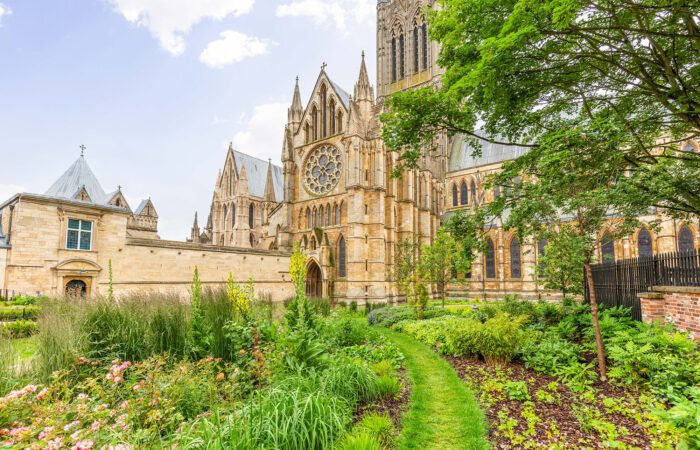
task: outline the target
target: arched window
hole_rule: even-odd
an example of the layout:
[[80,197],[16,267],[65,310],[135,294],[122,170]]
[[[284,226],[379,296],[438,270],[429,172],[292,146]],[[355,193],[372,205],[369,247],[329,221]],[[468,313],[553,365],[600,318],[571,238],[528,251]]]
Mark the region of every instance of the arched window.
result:
[[331,135],[336,134],[337,130],[336,121],[336,107],[335,100],[331,98],[329,109],[329,114],[331,125]]
[[338,225],[341,225],[342,223],[342,216],[343,204],[342,201],[338,208],[338,212],[337,221]]
[[319,223],[321,227],[323,227],[325,222],[325,211],[323,207],[321,205],[320,210],[320,221]]
[[315,236],[312,235],[310,242],[310,249],[312,250],[316,250],[317,247],[316,240]]
[[310,126],[308,122],[306,122],[305,127],[305,142],[307,143],[311,142],[312,138],[310,128]]
[[428,38],[427,25],[424,20],[422,27],[422,54],[423,70],[426,70],[428,66]]
[[638,256],[643,257],[649,257],[653,256],[653,248],[651,235],[646,227],[644,227],[639,231],[638,238]]
[[678,251],[683,252],[693,251],[695,249],[694,238],[693,234],[689,227],[685,225],[683,225],[680,230],[678,236]]
[[606,232],[601,239],[601,254],[602,262],[610,262],[615,261],[615,251],[614,240],[610,234],[610,233]]
[[320,92],[321,114],[321,123],[322,137],[326,138],[327,134],[327,89],[325,83],[321,88]]
[[253,233],[250,233],[249,239],[251,247],[254,247],[254,237]]
[[326,226],[330,226],[331,224],[331,214],[330,205],[327,205],[326,208]]
[[314,140],[318,139],[319,133],[319,116],[317,107],[314,105],[312,109],[313,134],[313,140]]
[[333,210],[333,225],[338,225],[339,223],[338,205],[334,205]]
[[338,243],[338,278],[345,278],[347,273],[346,266],[346,245],[344,237],[340,236]]
[[417,23],[414,22],[413,35],[413,69],[414,73],[418,73],[420,68],[419,49],[420,42],[419,39],[419,29]]
[[394,36],[391,41],[391,82],[397,82],[397,46],[396,37]]
[[341,133],[343,130],[343,113],[342,111],[338,111],[337,118],[337,133]]
[[232,217],[231,224],[232,222],[232,227],[235,226],[236,222],[236,208],[235,203],[232,207],[231,213]]
[[254,228],[254,205],[251,203],[249,207],[249,226],[251,229]]
[[491,279],[496,278],[495,257],[495,249],[494,244],[492,239],[488,238],[487,241],[487,246],[485,256],[485,262],[486,278]]
[[472,179],[471,184],[471,189],[472,203],[476,205],[478,205],[478,203],[476,193],[476,185],[474,181]]
[[402,79],[405,77],[405,37],[402,32],[399,38],[399,78]]
[[309,229],[312,227],[311,217],[311,213],[309,208],[307,206],[306,213],[306,228]]
[[228,216],[228,206],[226,205],[224,205],[223,210],[223,226],[225,229]]
[[467,186],[464,180],[461,184],[460,189],[460,205],[466,205],[468,202],[468,195]]
[[314,206],[313,213],[313,226],[314,228],[318,226],[318,212],[316,208]]
[[510,274],[511,278],[521,278],[522,274],[521,259],[521,247],[519,239],[515,236],[510,243]]
[[454,183],[452,186],[452,206],[455,207],[458,205],[458,192],[457,187]]

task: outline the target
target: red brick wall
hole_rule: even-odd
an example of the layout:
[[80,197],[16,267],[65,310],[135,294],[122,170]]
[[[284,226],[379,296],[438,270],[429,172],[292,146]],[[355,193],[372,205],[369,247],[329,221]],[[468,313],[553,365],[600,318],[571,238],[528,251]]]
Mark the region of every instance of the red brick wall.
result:
[[655,287],[652,292],[639,294],[641,302],[642,315],[644,322],[663,321],[672,324],[681,331],[687,331],[695,340],[700,340],[700,288],[690,287]]

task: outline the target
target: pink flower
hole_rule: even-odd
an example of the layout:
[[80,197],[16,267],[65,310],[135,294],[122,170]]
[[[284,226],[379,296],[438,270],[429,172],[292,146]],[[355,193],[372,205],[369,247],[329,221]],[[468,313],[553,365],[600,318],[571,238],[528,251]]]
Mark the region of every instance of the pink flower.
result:
[[42,440],[46,439],[55,428],[56,427],[50,426],[50,427],[43,428],[45,429],[38,435],[38,439],[40,440]]
[[101,425],[102,424],[98,421],[94,421],[91,425],[90,430],[93,432],[97,431],[100,429]]
[[44,388],[36,395],[36,399],[41,401],[42,400],[45,398],[48,392],[48,388]]
[[25,433],[29,430],[29,427],[23,426],[25,427],[20,426],[12,429],[7,433],[9,436],[14,437],[16,438]]
[[63,429],[64,431],[68,431],[73,428],[80,423],[78,420],[76,420],[64,426]]
[[62,437],[58,437],[48,442],[47,447],[46,445],[45,450],[55,450],[59,449],[63,447],[63,439]]
[[84,430],[80,429],[76,431],[70,436],[72,441],[77,441],[81,436],[84,432]]
[[108,407],[108,405],[103,403],[104,404],[97,405],[95,408],[96,411],[100,412],[106,410]]
[[88,395],[84,393],[80,393],[77,397],[78,400],[81,401],[86,400],[88,399]]
[[129,403],[128,400],[124,400],[123,403],[122,401],[119,408],[121,409],[125,409],[127,408]]
[[36,391],[37,387],[34,385],[28,385],[24,387],[24,388],[10,392],[5,398],[10,399],[14,399],[21,398],[28,394],[28,393],[32,393]]
[[86,439],[79,442],[74,446],[73,445],[72,450],[88,450],[92,448],[94,444],[93,440]]

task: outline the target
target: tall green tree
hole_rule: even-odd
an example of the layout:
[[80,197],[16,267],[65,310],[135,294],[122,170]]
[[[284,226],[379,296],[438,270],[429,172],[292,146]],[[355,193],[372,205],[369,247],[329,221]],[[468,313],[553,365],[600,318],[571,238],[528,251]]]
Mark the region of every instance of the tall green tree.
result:
[[438,9],[429,14],[430,34],[442,46],[437,63],[446,70],[440,86],[397,93],[388,102],[389,112],[383,116],[385,142],[399,153],[405,166],[414,167],[422,154],[432,149],[439,133],[460,133],[472,140],[477,152],[484,141],[523,146],[559,158],[578,157],[574,145],[582,153],[603,141],[609,151],[599,154],[598,164],[626,169],[629,200],[661,207],[677,215],[700,214],[700,154],[683,143],[700,135],[700,5],[699,1],[644,0],[440,0]]
[[424,296],[419,296],[426,287],[421,284],[420,275],[420,245],[416,240],[408,239],[403,239],[397,245],[394,263],[393,277],[400,291],[406,296],[408,304],[415,308],[417,318],[422,318],[423,313],[425,306],[422,302]]
[[563,295],[583,295],[583,288],[584,276],[582,267],[585,259],[586,245],[586,239],[582,239],[580,235],[571,229],[569,225],[564,224],[546,233],[547,243],[545,247],[545,252],[538,260],[538,267],[545,288],[562,292]]
[[462,270],[461,264],[462,259],[460,258],[462,254],[459,243],[445,229],[441,228],[437,232],[432,244],[423,247],[419,262],[422,278],[436,285],[438,293],[444,309],[446,288],[448,283],[452,277],[453,270],[458,271]]

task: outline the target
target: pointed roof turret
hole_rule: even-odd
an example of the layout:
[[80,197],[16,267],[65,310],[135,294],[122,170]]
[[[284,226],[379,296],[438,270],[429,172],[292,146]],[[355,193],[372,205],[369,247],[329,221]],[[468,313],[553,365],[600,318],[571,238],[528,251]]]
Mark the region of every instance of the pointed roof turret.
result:
[[44,194],[48,196],[69,199],[74,199],[83,188],[91,201],[98,203],[102,201],[107,196],[96,177],[86,162],[84,155],[82,155],[58,178]]
[[374,98],[373,89],[370,83],[365,61],[365,54],[363,50],[359,76],[354,88],[354,100],[356,101],[367,100],[372,101]]
[[242,195],[245,196],[248,192],[248,181],[246,168],[243,164],[240,170],[239,175],[237,186],[237,191],[238,195]]
[[265,191],[264,197],[266,201],[271,202],[276,202],[275,189],[273,174],[273,167],[270,159],[268,159],[268,167],[266,180]]
[[288,111],[288,123],[300,123],[303,113],[303,108],[301,100],[300,90],[299,85],[299,78],[297,75],[293,96],[292,104]]

